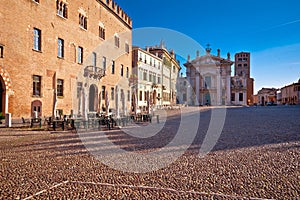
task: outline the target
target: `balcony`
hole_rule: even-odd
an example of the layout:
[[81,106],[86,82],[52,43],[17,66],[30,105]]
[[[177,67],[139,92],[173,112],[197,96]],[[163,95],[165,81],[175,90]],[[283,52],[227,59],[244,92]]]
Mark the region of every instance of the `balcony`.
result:
[[106,74],[104,69],[98,67],[92,66],[87,66],[84,70],[84,76],[86,77],[90,77],[88,78],[99,80],[105,76]]

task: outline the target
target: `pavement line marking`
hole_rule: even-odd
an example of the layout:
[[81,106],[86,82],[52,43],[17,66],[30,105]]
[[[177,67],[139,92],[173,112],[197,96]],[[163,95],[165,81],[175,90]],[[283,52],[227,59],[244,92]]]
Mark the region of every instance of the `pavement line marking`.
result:
[[212,195],[221,197],[234,198],[238,198],[256,200],[274,200],[272,199],[261,198],[247,197],[239,196],[222,194],[220,193],[209,193],[205,192],[189,191],[178,190],[170,188],[164,188],[148,186],[144,186],[142,185],[138,186],[122,184],[118,184],[102,183],[89,182],[75,181],[69,181],[69,183],[82,184],[97,185],[104,186],[119,187],[124,188],[139,189],[158,190],[178,193],[184,193],[200,195]]
[[70,183],[68,182],[70,181],[65,181],[63,182],[62,182],[51,187],[47,189],[45,189],[34,194],[30,196],[23,199],[24,200],[28,200],[34,198],[34,197],[39,195],[43,193],[48,191],[49,190],[56,188],[64,184]]

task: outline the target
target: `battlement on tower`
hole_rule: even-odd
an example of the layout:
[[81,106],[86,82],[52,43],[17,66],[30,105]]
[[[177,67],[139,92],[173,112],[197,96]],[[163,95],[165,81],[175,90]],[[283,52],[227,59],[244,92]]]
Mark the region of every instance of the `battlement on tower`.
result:
[[99,1],[109,9],[122,20],[130,27],[132,28],[132,21],[130,17],[125,12],[117,3],[112,0],[97,0]]

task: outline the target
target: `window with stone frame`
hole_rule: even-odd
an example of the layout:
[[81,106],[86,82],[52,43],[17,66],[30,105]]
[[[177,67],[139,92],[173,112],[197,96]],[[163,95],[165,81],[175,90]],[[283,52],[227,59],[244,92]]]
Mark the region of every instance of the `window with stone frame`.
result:
[[3,58],[4,56],[4,46],[0,44],[0,58]]
[[124,74],[124,66],[125,65],[121,64],[121,69],[120,74],[123,78]]
[[84,29],[87,30],[87,17],[84,15],[80,13],[79,14],[79,26]]
[[57,79],[57,96],[59,97],[63,97],[64,95],[64,80],[60,79]]
[[102,61],[102,68],[105,72],[106,70],[106,57],[103,56]]
[[127,43],[125,43],[125,52],[129,54],[130,48],[129,49],[129,44]]
[[97,56],[96,52],[92,52],[92,66],[96,67],[97,65]]
[[100,26],[99,27],[99,37],[103,39],[104,41],[105,39],[105,28],[104,28]]
[[56,5],[57,15],[64,18],[68,18],[68,7],[66,3],[62,1],[58,0],[56,1]]
[[58,57],[60,58],[64,58],[64,40],[60,38],[58,38]]
[[115,88],[113,87],[111,87],[111,100],[114,100],[115,94]]
[[36,28],[34,28],[34,45],[33,49],[37,51],[41,51],[41,30]]
[[82,94],[83,83],[81,82],[77,82],[77,98],[80,98]]
[[82,64],[83,62],[83,47],[79,46],[78,46],[78,52],[77,50],[78,53],[77,58],[78,56],[77,60],[78,64]]
[[36,96],[41,96],[41,76],[35,75],[33,75],[33,95]]
[[147,81],[147,71],[144,71],[143,74],[143,80],[146,81]]
[[112,61],[112,68],[111,73],[114,74],[115,74],[115,61]]
[[106,97],[106,87],[104,86],[102,86],[102,92],[101,90],[102,98],[103,99],[107,98]]
[[116,34],[114,37],[115,43],[115,47],[119,48],[120,46],[120,39]]
[[142,101],[143,99],[143,93],[144,92],[140,91],[139,96],[139,100]]
[[126,78],[129,78],[129,68],[127,66],[126,71]]

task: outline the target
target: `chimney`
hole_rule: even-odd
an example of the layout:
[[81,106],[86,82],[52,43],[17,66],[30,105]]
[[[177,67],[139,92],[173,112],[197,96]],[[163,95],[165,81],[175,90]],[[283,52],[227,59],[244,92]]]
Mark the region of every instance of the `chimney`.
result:
[[149,48],[150,47],[146,46],[146,51],[149,52]]
[[220,57],[220,49],[217,49],[218,55],[216,56]]
[[[188,55],[187,60],[189,63],[190,61],[190,55]],[[300,80],[300,79],[299,78],[299,80]]]

